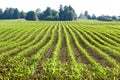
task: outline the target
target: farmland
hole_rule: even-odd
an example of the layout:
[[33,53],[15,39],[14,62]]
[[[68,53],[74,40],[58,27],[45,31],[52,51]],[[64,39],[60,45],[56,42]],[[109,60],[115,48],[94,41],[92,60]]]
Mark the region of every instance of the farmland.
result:
[[120,22],[108,22],[92,21],[82,20],[69,22],[71,21],[35,21],[37,22],[31,21],[11,21],[7,20],[9,21],[0,21],[0,79],[9,79],[13,80],[20,79],[28,79],[32,80],[36,79],[45,80],[78,80],[116,80],[120,79]]

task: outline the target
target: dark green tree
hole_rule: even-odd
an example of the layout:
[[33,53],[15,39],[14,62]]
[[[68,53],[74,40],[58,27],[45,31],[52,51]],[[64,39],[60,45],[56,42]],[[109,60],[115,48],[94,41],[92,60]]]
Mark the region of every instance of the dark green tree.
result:
[[0,19],[4,18],[1,16],[3,16],[3,12],[1,8],[0,11]]
[[6,19],[13,19],[14,15],[13,16],[14,12],[14,8],[9,8],[8,11],[8,18]]
[[58,12],[56,10],[52,9],[52,20],[58,20]]
[[48,8],[44,11],[44,16],[45,20],[49,20],[52,19],[52,11],[50,7],[46,7]]
[[21,11],[19,15],[21,16],[19,17],[24,19],[26,17],[26,13],[23,11]]
[[18,9],[16,8],[14,9],[13,18],[15,19],[19,19],[20,18],[20,14]]
[[70,20],[70,21],[74,20],[74,13],[71,11],[70,10],[67,14],[67,16],[68,16],[66,20]]
[[91,17],[88,12],[89,11],[85,11],[84,16],[88,17],[87,18],[87,19],[91,19]]
[[116,16],[112,16],[112,20],[116,21],[117,19],[117,17]]
[[59,14],[59,20],[64,20],[64,12],[63,7],[64,6],[60,5]]
[[84,16],[88,17],[89,13],[88,15],[88,11],[85,11]]
[[69,10],[72,11],[73,15],[73,20],[76,20],[77,19],[77,15],[74,9],[69,5]]
[[43,12],[39,14],[38,17],[39,20],[45,20],[44,13]]
[[40,8],[37,8],[35,11],[35,12],[37,16],[38,19],[41,12]]
[[108,15],[102,15],[97,18],[97,19],[101,21],[112,21],[112,17]]
[[59,14],[59,20],[65,20],[65,21],[69,20],[73,20],[77,19],[77,16],[74,9],[69,5],[70,6],[64,6],[64,7],[63,9],[62,5],[60,5]]
[[74,9],[69,5],[69,9],[71,16],[70,14],[71,20],[76,20],[77,18],[77,14],[76,14]]
[[6,8],[3,14],[3,19],[18,19],[19,17],[19,12],[17,8]]
[[69,17],[69,8],[66,6],[64,6],[63,19],[64,21],[65,19],[65,21],[69,19],[70,15]]
[[58,12],[56,10],[52,10],[52,16],[58,16]]
[[91,19],[95,20],[96,19],[97,19],[96,15],[94,14],[93,13]]
[[47,9],[41,13],[39,14],[38,19],[41,20],[57,20],[58,18],[58,12],[57,11],[52,9],[49,7],[47,7]]
[[34,11],[29,11],[26,15],[25,19],[28,20],[30,20],[35,21],[36,19],[36,15]]
[[3,14],[3,19],[9,19],[9,15],[10,17],[9,12],[9,8],[6,8]]

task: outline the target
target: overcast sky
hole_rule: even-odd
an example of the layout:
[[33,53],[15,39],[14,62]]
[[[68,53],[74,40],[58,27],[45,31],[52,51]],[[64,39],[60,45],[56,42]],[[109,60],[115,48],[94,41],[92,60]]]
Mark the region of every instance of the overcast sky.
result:
[[110,16],[114,15],[119,16],[120,14],[120,0],[0,0],[0,8],[6,9],[4,8],[8,7],[17,8],[20,10],[28,11],[31,10],[36,10],[38,8],[42,9],[40,10],[42,11],[46,9],[46,7],[52,7],[50,8],[58,10],[59,8],[59,6],[60,4],[65,5],[71,5],[75,10],[78,15],[82,12],[86,11],[84,10],[89,10],[87,11],[91,14],[94,13],[98,16],[99,15],[105,14],[106,15],[112,15]]

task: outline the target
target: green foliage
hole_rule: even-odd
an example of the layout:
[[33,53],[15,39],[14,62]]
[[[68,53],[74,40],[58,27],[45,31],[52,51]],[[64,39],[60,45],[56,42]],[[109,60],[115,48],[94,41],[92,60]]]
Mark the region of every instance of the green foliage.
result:
[[24,18],[23,19],[26,17],[26,13],[23,11],[21,11],[20,14],[20,18]]
[[19,19],[20,15],[19,14],[19,10],[16,8],[6,8],[2,15],[2,19]]
[[3,12],[1,8],[0,11],[0,19],[2,19]]
[[15,8],[13,16],[14,16],[14,19],[19,19],[20,15],[19,16],[19,12],[17,8]]
[[30,20],[35,21],[36,19],[36,15],[34,11],[29,11],[26,15],[25,19],[28,20]]
[[41,20],[57,20],[58,18],[58,12],[56,10],[52,9],[49,7],[47,7],[47,9],[41,13],[39,13],[38,19]]
[[63,9],[62,5],[60,5],[59,14],[59,20],[70,21],[78,19],[77,18],[77,16],[74,9],[69,5],[70,6],[64,6],[64,7]]

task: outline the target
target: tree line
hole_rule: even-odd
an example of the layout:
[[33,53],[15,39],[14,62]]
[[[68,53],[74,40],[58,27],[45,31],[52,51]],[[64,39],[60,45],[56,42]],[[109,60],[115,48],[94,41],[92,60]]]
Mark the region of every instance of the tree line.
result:
[[83,13],[80,14],[78,18],[81,19],[89,19],[94,20],[107,21],[120,21],[120,16],[115,16],[103,15],[97,17],[95,14],[89,15],[88,11],[85,11],[83,15]]
[[77,19],[77,15],[76,15],[75,11],[70,5],[68,6],[65,5],[64,8],[61,4],[59,10],[60,11],[57,11],[53,9],[52,9],[49,7],[45,8],[47,9],[42,12],[41,11],[39,8],[34,11],[28,11],[27,13],[23,11],[20,11],[16,8],[7,8],[3,11],[4,10],[0,9],[0,19],[19,19],[34,20],[32,21],[39,20],[61,20],[65,21],[70,20],[68,21],[76,20]]
[[57,11],[48,7],[43,11],[41,13],[41,10],[39,8],[34,11],[23,12],[25,11],[21,10],[23,11],[20,11],[16,8],[7,8],[3,11],[4,10],[0,9],[0,17],[1,21],[3,19],[20,19],[31,20],[35,21],[36,20],[47,20],[52,21],[50,20],[55,21],[53,20],[57,21],[56,20],[66,21],[70,21],[78,19],[90,19],[94,20],[109,21],[114,21],[112,20],[116,21],[120,21],[120,16],[116,16],[102,15],[97,17],[95,14],[89,15],[88,11],[85,11],[84,14],[81,13],[78,18],[77,15],[74,9],[70,5],[68,6],[65,5],[65,6],[60,5],[59,10],[60,11]]

